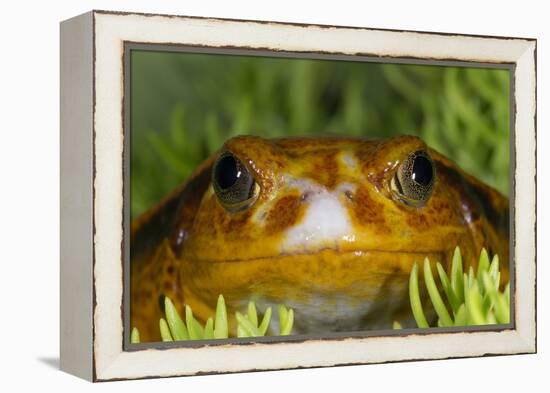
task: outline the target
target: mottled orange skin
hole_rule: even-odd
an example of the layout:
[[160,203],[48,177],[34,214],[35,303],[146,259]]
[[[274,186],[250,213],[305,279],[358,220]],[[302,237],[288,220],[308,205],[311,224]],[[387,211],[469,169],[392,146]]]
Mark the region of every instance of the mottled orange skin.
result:
[[[134,222],[132,227],[131,324],[138,327],[143,341],[159,340],[158,320],[162,315],[158,300],[161,295],[170,296],[178,305],[189,304],[198,318],[204,320],[213,314],[218,294],[224,294],[230,316],[237,310],[243,310],[249,300],[255,300],[260,310],[278,303],[284,303],[295,309],[295,333],[312,333],[389,328],[393,320],[398,319],[406,326],[412,326],[408,298],[408,277],[413,264],[428,256],[432,262],[449,263],[452,250],[459,245],[467,265],[476,260],[482,247],[499,254],[504,268],[503,282],[507,280],[508,250],[508,200],[498,192],[465,173],[418,138],[406,136],[385,140],[373,140],[346,138],[304,138],[269,140],[244,135],[227,141],[222,150],[231,152],[247,166],[260,186],[260,193],[256,202],[246,210],[235,213],[228,212],[219,202],[210,183],[210,175],[213,158],[204,163],[190,179],[158,206]],[[298,180],[336,194],[352,225],[352,233],[345,236],[295,245],[286,241],[290,231],[305,220],[311,194],[296,186]],[[423,208],[407,206],[391,191],[390,182],[398,166],[409,154],[419,150],[427,150],[435,163],[436,177],[433,192]]]

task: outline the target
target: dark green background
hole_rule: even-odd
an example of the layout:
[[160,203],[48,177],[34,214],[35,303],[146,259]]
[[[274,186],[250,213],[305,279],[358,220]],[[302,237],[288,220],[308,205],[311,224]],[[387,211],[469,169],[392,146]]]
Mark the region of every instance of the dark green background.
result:
[[510,74],[508,70],[497,69],[385,64],[360,62],[161,52],[133,50],[131,56],[131,212],[134,217],[148,209],[185,179],[201,161],[218,149],[226,139],[239,134],[252,134],[267,137],[320,134],[384,137],[406,134],[419,135],[432,147],[445,154],[467,171],[508,195],[510,119]]

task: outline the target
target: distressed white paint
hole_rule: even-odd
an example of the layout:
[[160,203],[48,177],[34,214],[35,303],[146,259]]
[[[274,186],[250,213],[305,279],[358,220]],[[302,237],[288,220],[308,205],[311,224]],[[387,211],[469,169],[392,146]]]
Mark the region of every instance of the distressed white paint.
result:
[[[95,92],[96,96],[95,119],[96,140],[95,215],[96,231],[94,239],[96,308],[94,316],[95,330],[94,342],[96,373],[98,380],[193,374],[200,372],[227,372],[251,369],[274,369],[356,363],[369,363],[413,359],[429,359],[523,352],[533,352],[535,348],[534,285],[535,281],[534,214],[535,196],[535,131],[534,127],[535,99],[534,60],[535,42],[521,39],[503,39],[361,29],[309,27],[269,23],[242,22],[192,18],[95,13]],[[201,45],[270,48],[289,51],[334,52],[349,54],[368,53],[379,56],[388,56],[516,63],[516,145],[517,160],[516,187],[516,229],[516,329],[498,332],[447,333],[393,337],[352,338],[341,341],[325,341],[313,340],[302,343],[283,343],[268,345],[228,345],[190,349],[180,348],[126,352],[122,350],[122,320],[121,316],[122,286],[121,250],[122,230],[122,96],[122,61],[123,41]]]

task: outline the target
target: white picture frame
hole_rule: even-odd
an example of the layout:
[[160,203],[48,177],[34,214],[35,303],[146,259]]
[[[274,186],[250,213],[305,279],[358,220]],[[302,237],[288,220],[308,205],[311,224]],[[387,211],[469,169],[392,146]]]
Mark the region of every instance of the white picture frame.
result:
[[[91,381],[97,381],[311,367],[526,353],[536,353],[536,39],[471,36],[436,33],[202,18],[193,17],[92,11],[61,23],[61,349],[61,369]],[[214,345],[128,348],[124,314],[124,248],[124,202],[127,189],[124,185],[125,145],[124,135],[125,47],[127,43],[178,47],[224,48],[237,51],[258,50],[276,53],[300,53],[305,56],[351,56],[375,58],[379,61],[429,63],[465,62],[508,65],[513,72],[513,172],[512,209],[513,302],[512,324],[508,329],[417,332],[379,336],[320,338],[242,344],[231,342]]]

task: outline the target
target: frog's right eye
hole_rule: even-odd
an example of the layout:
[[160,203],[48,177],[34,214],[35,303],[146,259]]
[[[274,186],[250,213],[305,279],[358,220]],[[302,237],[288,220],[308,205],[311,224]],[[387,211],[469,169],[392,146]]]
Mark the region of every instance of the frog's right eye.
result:
[[428,153],[422,150],[419,150],[409,155],[399,166],[391,182],[391,189],[400,201],[408,205],[416,207],[423,207],[427,202],[432,192],[435,181],[435,168],[432,160]]
[[231,212],[237,212],[245,209],[252,205],[256,200],[259,194],[260,187],[255,181],[253,176],[245,165],[239,159],[229,152],[225,152],[220,155],[213,166],[212,179],[213,188],[220,203],[225,209]]

